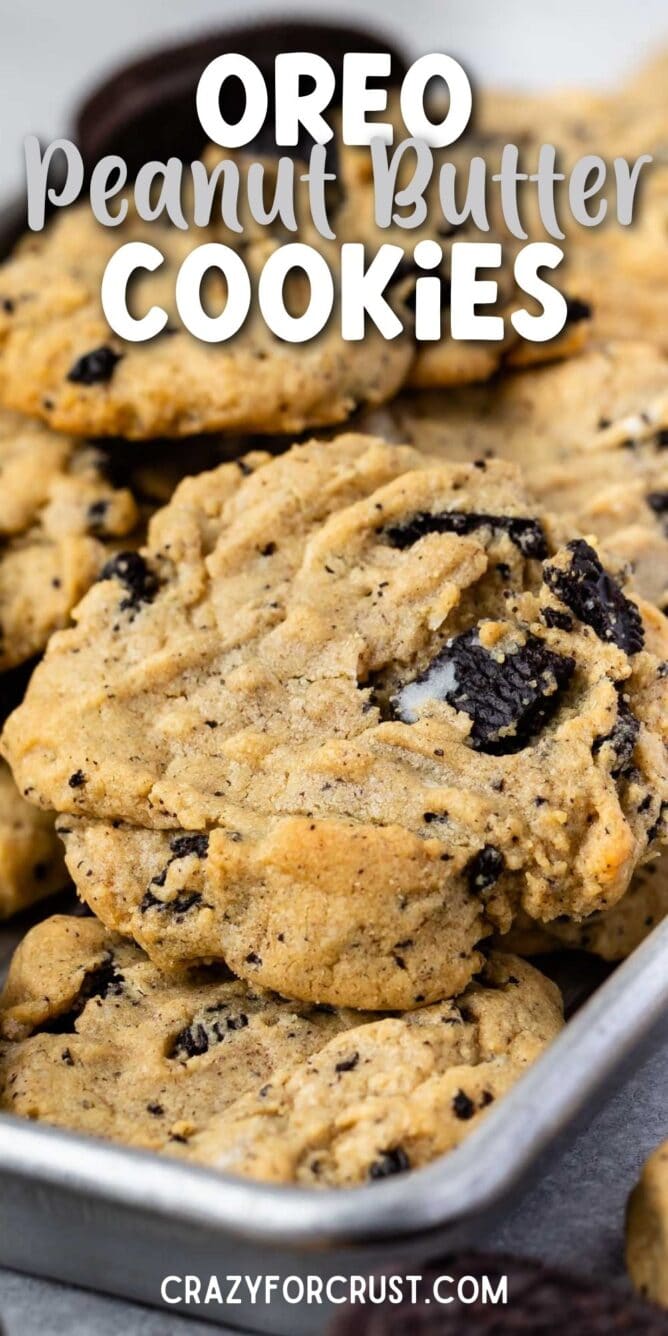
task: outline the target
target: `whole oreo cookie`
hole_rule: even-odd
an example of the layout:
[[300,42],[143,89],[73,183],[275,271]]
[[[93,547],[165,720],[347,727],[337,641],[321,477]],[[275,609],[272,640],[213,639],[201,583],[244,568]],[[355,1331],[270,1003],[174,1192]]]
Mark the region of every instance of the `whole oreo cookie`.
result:
[[[402,51],[382,36],[362,28],[296,21],[276,23],[259,23],[222,28],[188,43],[165,46],[119,69],[90,94],[75,114],[73,135],[89,168],[105,154],[119,154],[126,161],[131,178],[145,161],[175,156],[185,161],[197,157],[204,145],[204,135],[196,113],[195,97],[198,81],[205,67],[217,56],[232,50],[253,59],[265,78],[272,103],[275,56],[286,51],[310,51],[328,60],[336,76],[335,104],[340,104],[344,55],[348,52],[390,52],[392,62],[391,81],[400,84],[409,63]],[[228,79],[221,98],[221,111],[234,122],[243,112],[244,96],[240,82]],[[253,145],[255,152],[276,153],[276,146],[263,133]],[[309,144],[298,145],[294,152],[298,157],[308,152]]]
[[[612,1332],[632,1336],[664,1336],[668,1331],[668,1317],[659,1310],[623,1292],[584,1277],[570,1276],[534,1260],[465,1252],[457,1256],[446,1257],[423,1270],[418,1302],[410,1303],[410,1284],[404,1283],[402,1302],[347,1306],[332,1325],[328,1336],[431,1336],[514,1336],[565,1331],[571,1336],[609,1336]],[[483,1277],[489,1294],[495,1295],[503,1278],[507,1277],[507,1302],[484,1300]],[[434,1283],[439,1281],[440,1303],[434,1297]],[[414,1265],[411,1270],[414,1274],[420,1269]]]

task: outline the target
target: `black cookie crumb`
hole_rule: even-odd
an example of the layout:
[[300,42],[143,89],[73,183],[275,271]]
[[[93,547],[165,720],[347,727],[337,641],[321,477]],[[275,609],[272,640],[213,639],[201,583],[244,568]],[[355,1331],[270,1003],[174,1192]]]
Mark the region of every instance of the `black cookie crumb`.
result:
[[168,901],[161,900],[149,889],[143,897],[139,905],[139,912],[144,913],[152,909],[168,912],[179,918],[185,915],[193,908],[202,906],[202,894],[194,891],[182,891]]
[[668,491],[655,491],[648,494],[646,498],[648,505],[655,515],[662,521],[664,527],[668,532]]
[[566,318],[566,325],[572,325],[590,319],[592,315],[592,308],[591,304],[576,297],[566,298],[566,305],[567,309]]
[[211,1047],[223,1042],[229,1033],[246,1028],[249,1023],[248,1017],[243,1011],[225,1016],[219,1014],[226,1009],[226,1003],[207,1008],[207,1013],[218,1013],[218,1017],[215,1021],[207,1020],[197,1020],[185,1027],[175,1036],[168,1056],[173,1059],[187,1060],[205,1054]]
[[599,639],[613,643],[631,655],[643,649],[644,635],[640,614],[635,604],[628,599],[608,572],[604,569],[596,552],[586,541],[580,539],[567,544],[571,559],[569,568],[565,570],[549,565],[544,568],[544,577],[548,586],[582,622],[592,627]]
[[573,618],[567,613],[551,607],[546,607],[541,610],[541,618],[545,626],[551,629],[559,629],[569,631],[573,630]]
[[335,1065],[335,1071],[338,1073],[344,1073],[355,1069],[359,1061],[359,1052],[355,1052],[347,1058],[343,1059]]
[[103,961],[99,966],[86,974],[75,1000],[67,1012],[53,1018],[38,1029],[43,1032],[59,1034],[70,1034],[75,1032],[76,1023],[88,1002],[95,998],[104,999],[110,996],[118,996],[122,994],[126,981],[110,955],[107,960]]

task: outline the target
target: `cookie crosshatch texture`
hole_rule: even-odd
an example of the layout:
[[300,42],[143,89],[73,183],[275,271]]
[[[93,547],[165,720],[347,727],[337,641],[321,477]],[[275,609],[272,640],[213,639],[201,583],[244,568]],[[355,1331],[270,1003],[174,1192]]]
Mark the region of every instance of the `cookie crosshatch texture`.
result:
[[5,726],[4,751],[30,800],[58,810],[70,871],[80,893],[109,927],[131,935],[166,969],[207,958],[222,959],[242,977],[303,999],[372,1008],[414,1007],[461,991],[481,964],[480,945],[492,932],[507,930],[520,907],[542,921],[614,906],[660,832],[666,798],[666,630],[662,615],[630,598],[590,541],[570,537],[527,496],[513,466],[499,462],[444,465],[410,448],[350,435],[294,448],[278,459],[256,454],[184,483],[151,524],[148,548],[112,563],[76,612],[76,627],[53,638],[22,705]]

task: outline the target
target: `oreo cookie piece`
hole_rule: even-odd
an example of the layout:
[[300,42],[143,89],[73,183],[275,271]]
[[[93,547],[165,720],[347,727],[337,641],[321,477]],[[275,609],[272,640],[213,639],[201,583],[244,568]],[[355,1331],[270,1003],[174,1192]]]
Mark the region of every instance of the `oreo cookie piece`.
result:
[[[131,179],[145,162],[155,159],[165,161],[173,155],[185,161],[198,157],[206,140],[196,112],[195,97],[200,76],[209,63],[224,52],[237,52],[256,62],[267,84],[270,108],[274,100],[274,65],[276,56],[287,51],[307,51],[321,55],[332,65],[336,81],[333,105],[340,105],[344,56],[348,52],[390,52],[392,60],[391,81],[399,85],[408,67],[407,57],[397,44],[362,27],[310,22],[291,21],[230,26],[214,31],[188,43],[170,44],[124,66],[97,87],[75,112],[74,136],[89,171],[101,157],[116,153],[125,159]],[[238,120],[245,106],[242,84],[237,80],[227,80],[221,92],[221,113],[231,122]],[[258,153],[277,153],[272,137],[262,132],[258,140],[247,148]],[[280,151],[302,157],[310,152],[311,141]]]
[[102,345],[77,359],[68,374],[67,378],[71,383],[80,384],[87,386],[108,383],[113,375],[116,365],[122,358],[122,354],[117,353],[107,345]]
[[158,592],[159,584],[157,577],[140,553],[131,550],[118,554],[105,564],[99,577],[100,581],[114,579],[121,583],[127,592],[120,602],[120,611],[131,610],[136,611],[142,604],[152,602]]
[[393,696],[392,705],[397,717],[407,723],[414,723],[420,706],[430,700],[440,700],[467,714],[472,720],[470,739],[475,749],[493,755],[507,755],[520,751],[530,743],[554,715],[575,668],[574,658],[553,653],[538,637],[528,634],[523,645],[499,654],[491,652],[481,644],[477,627],[448,641],[426,671]]
[[[567,1274],[535,1260],[473,1252],[444,1257],[427,1267],[411,1266],[411,1273],[421,1275],[416,1302],[411,1302],[411,1283],[406,1276],[401,1287],[401,1302],[396,1302],[396,1280],[393,1289],[393,1302],[346,1305],[328,1329],[328,1336],[432,1336],[536,1336],[540,1333],[551,1336],[562,1330],[570,1336],[667,1336],[668,1317],[657,1308],[622,1291],[587,1278]],[[382,1276],[375,1279],[374,1293],[381,1293]],[[499,1299],[491,1303],[490,1296],[498,1294]]]
[[546,536],[540,522],[534,518],[485,514],[453,510],[434,514],[423,512],[416,514],[408,522],[387,528],[386,535],[392,546],[403,549],[411,546],[429,533],[451,533],[461,536],[470,534],[482,528],[488,528],[494,532],[506,532],[513,543],[525,557],[543,560],[549,555]]
[[616,757],[616,767],[611,772],[613,778],[617,778],[630,768],[634,751],[640,731],[640,721],[620,694],[618,705],[617,718],[612,729],[608,734],[595,738],[593,746],[595,756],[605,743],[610,743]]
[[579,539],[567,544],[567,550],[572,558],[567,569],[549,565],[544,568],[545,583],[581,621],[590,626],[601,640],[611,642],[631,655],[643,649],[644,635],[640,615],[635,604],[628,599],[613,578],[604,568],[595,550],[585,540]]

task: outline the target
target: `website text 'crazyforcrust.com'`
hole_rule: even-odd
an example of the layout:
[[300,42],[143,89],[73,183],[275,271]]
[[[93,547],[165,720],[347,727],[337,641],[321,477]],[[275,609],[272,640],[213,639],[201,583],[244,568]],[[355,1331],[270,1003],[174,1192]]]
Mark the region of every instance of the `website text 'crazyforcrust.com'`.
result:
[[318,1305],[354,1303],[376,1305],[386,1303],[397,1305],[402,1303],[447,1305],[456,1302],[466,1305],[474,1304],[505,1305],[508,1301],[508,1279],[506,1275],[466,1275],[454,1277],[446,1273],[423,1278],[422,1274],[394,1274],[386,1272],[375,1275],[292,1275],[260,1274],[255,1276],[234,1274],[201,1276],[190,1274],[166,1276],[161,1283],[160,1298],[167,1304],[238,1306],[247,1304],[258,1305],[281,1301],[290,1305]]

